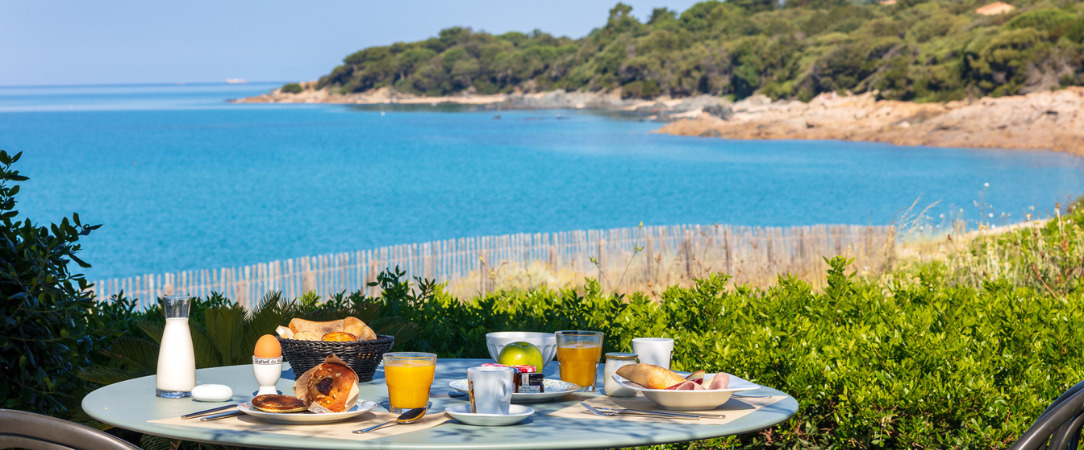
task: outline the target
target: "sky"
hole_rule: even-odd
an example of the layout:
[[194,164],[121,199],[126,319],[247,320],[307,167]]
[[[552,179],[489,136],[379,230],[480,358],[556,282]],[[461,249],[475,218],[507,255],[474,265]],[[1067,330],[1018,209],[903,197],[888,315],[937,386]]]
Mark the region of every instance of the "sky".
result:
[[[281,82],[314,80],[337,66],[346,55],[367,47],[426,39],[451,26],[462,26],[497,34],[512,31],[528,32],[537,29],[559,36],[580,37],[605,23],[610,8],[618,1],[574,0],[519,1],[509,0],[395,0],[391,1],[337,0],[304,2],[275,0],[184,0],[121,0],[90,2],[83,0],[0,0],[0,86],[200,82],[221,82],[229,78]],[[695,4],[694,0],[623,0],[643,22],[657,6],[680,12]]]

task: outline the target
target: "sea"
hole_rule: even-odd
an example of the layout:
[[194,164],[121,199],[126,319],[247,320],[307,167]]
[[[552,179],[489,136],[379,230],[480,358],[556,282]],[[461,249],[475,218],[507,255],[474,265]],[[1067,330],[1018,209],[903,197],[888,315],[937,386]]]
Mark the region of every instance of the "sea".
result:
[[23,156],[12,168],[29,177],[16,197],[19,217],[43,226],[77,213],[83,222],[103,226],[81,239],[79,255],[93,266],[79,271],[92,280],[186,270],[231,267],[305,256],[473,236],[680,224],[727,224],[757,226],[786,226],[820,224],[895,224],[917,234],[944,230],[956,220],[999,227],[1048,215],[1084,194],[1084,158],[1056,152],[895,146],[890,144],[831,141],[747,141],[654,134],[660,123],[617,114],[566,110],[478,111],[468,108],[274,104],[233,104],[227,100],[268,92],[280,83],[0,87],[0,149]]

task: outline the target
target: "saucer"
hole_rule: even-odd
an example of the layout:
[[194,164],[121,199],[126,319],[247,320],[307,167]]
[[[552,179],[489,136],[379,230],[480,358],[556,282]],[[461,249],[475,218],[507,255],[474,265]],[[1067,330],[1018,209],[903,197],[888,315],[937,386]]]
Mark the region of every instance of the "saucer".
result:
[[471,413],[469,403],[447,407],[445,413],[455,419],[465,424],[481,426],[503,426],[516,424],[522,421],[534,413],[533,409],[525,406],[513,404],[510,406],[508,415],[496,414],[481,414]]
[[[547,377],[544,381],[544,392],[540,393],[513,393],[511,403],[530,403],[547,401],[556,399],[579,390],[581,386],[565,381]],[[459,379],[449,383],[450,387],[464,394],[468,393],[468,379]]]

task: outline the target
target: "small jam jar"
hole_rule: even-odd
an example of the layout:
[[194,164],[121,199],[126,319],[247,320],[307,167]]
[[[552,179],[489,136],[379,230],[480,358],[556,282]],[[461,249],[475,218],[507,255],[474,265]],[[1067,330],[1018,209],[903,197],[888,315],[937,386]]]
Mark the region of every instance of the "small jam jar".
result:
[[613,380],[613,376],[619,367],[630,364],[639,364],[638,355],[634,353],[605,353],[606,359],[604,369],[604,394],[611,397],[631,397],[636,395],[637,391],[622,386]]

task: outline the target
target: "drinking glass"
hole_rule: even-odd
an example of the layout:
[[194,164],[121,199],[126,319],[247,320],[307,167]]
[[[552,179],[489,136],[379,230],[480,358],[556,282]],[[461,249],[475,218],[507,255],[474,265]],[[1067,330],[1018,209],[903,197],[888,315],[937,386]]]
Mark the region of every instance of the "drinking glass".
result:
[[384,353],[383,359],[385,378],[389,393],[389,411],[398,414],[410,409],[428,407],[430,387],[434,379],[436,355],[432,353],[410,352]]
[[581,386],[580,391],[594,391],[597,372],[597,366],[602,354],[603,333],[597,331],[565,330],[556,332],[557,344],[557,357],[561,379]]

